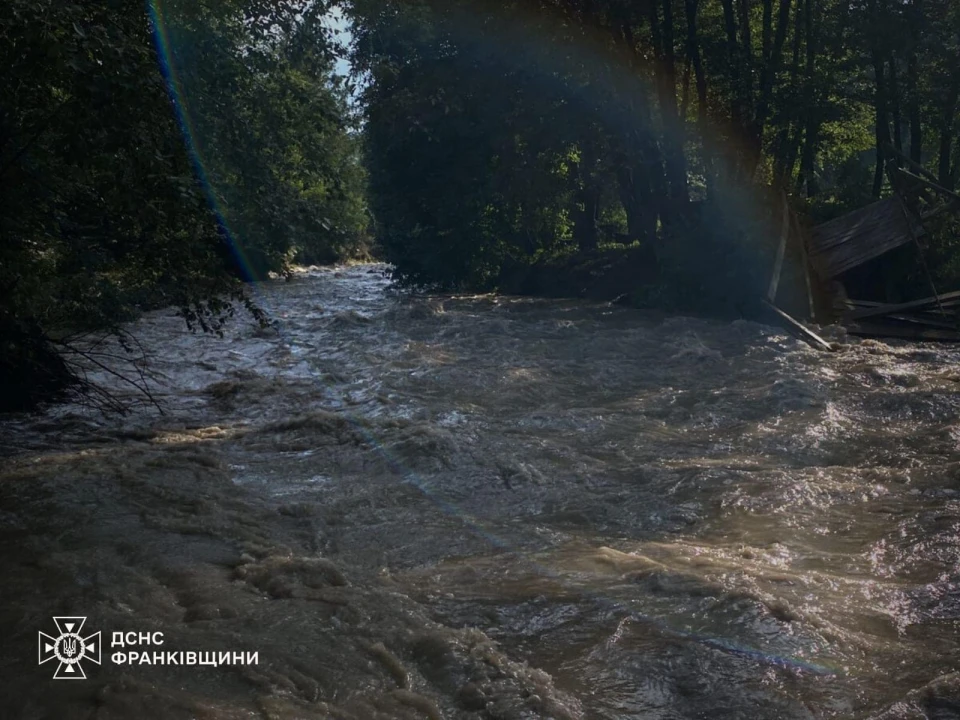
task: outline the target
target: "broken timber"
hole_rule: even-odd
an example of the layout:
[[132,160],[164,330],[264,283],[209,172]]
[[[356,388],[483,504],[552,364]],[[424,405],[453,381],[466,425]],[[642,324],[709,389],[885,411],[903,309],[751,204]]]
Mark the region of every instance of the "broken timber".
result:
[[808,253],[816,274],[823,280],[832,279],[855,267],[912,241],[915,236],[923,235],[922,227],[912,227],[912,221],[896,196],[891,196],[836,219],[815,227],[810,237]]
[[909,302],[894,304],[880,304],[876,306],[852,311],[846,316],[851,320],[855,320],[878,316],[884,316],[905,311],[926,310],[936,306],[941,308],[956,307],[960,302],[960,292],[952,292],[935,297],[931,297]]
[[842,318],[850,334],[878,337],[894,337],[918,340],[926,340],[960,342],[960,291],[902,303],[882,303],[848,300]]
[[[862,324],[863,319],[870,320],[869,316],[852,317],[855,311],[861,309],[882,308],[882,315],[875,315],[875,317],[887,318],[904,323],[919,324],[927,326],[952,330],[957,330],[956,322],[951,322],[941,312],[925,308],[916,309],[905,312],[891,311],[885,303],[853,300],[846,300],[837,304],[835,308],[845,322]],[[948,310],[960,306],[960,302],[954,302],[944,301],[944,308]]]
[[764,305],[774,312],[790,332],[805,341],[816,349],[830,351],[834,349],[832,345],[821,337],[785,312],[767,300],[763,300]]
[[[960,194],[942,185],[934,174],[892,146],[885,145],[886,169],[894,194],[813,228],[805,237],[798,233],[805,273],[812,281],[808,297],[818,297],[818,304],[811,316],[821,323],[840,321],[852,335],[960,342],[960,292],[940,293],[936,287],[921,239],[926,233],[924,222],[947,213],[960,212]],[[915,247],[915,256],[931,290],[929,297],[903,302],[886,292],[872,302],[847,299],[847,292],[856,288],[877,295],[877,284],[871,289],[863,283],[868,273],[890,271],[892,262],[902,262],[905,257],[902,250],[895,257],[887,254],[909,244]],[[851,271],[871,263],[870,270]],[[885,255],[885,261],[872,262]],[[878,303],[884,294],[889,299]]]
[[943,328],[925,324],[898,324],[890,322],[854,322],[845,326],[849,334],[870,337],[899,338],[918,341],[956,342],[960,342],[960,333],[954,329]]
[[[894,194],[812,228],[801,227],[799,214],[792,212],[786,194],[781,191],[772,205],[783,205],[782,215],[774,213],[780,234],[774,236],[772,274],[761,300],[785,328],[818,349],[832,349],[831,345],[795,318],[810,319],[822,325],[839,322],[853,335],[960,342],[960,292],[940,293],[926,257],[926,221],[947,213],[960,213],[960,193],[942,185],[935,175],[894,148],[885,145],[886,169]],[[902,303],[897,284],[903,262],[915,262],[930,287],[929,297]],[[870,297],[871,301],[848,299],[848,293]]]

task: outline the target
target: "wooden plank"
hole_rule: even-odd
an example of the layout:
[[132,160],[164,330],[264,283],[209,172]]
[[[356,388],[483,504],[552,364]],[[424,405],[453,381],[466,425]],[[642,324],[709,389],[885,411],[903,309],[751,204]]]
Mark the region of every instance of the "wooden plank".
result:
[[960,212],[960,200],[955,200],[951,202],[940,206],[928,211],[923,212],[920,217],[921,221],[925,222],[946,213],[951,213]]
[[898,208],[894,197],[889,197],[874,202],[868,205],[818,225],[814,227],[811,236],[811,253],[815,254],[824,252],[828,249],[847,242],[855,235],[865,234],[885,225],[889,222],[891,216]]
[[899,313],[890,315],[886,315],[881,318],[877,318],[877,321],[883,322],[888,320],[903,323],[907,323],[912,325],[917,324],[954,330],[960,330],[956,321],[951,322],[948,315],[946,318],[938,312],[934,313],[923,311],[915,311],[908,313]]
[[884,316],[892,320],[911,325],[921,325],[925,327],[947,329],[955,332],[959,331],[957,325],[946,320],[940,315],[939,319],[922,316],[914,315],[894,314],[896,315]]
[[869,322],[865,323],[857,323],[847,326],[848,333],[856,336],[899,338],[921,341],[960,342],[960,332],[936,328],[929,328],[921,326],[903,326],[884,323]]
[[960,200],[960,195],[944,187],[937,182],[927,179],[900,167],[897,172],[909,178],[919,182],[933,190],[939,193],[947,196],[955,200]]
[[894,146],[890,144],[884,144],[883,148],[887,153],[897,157],[903,162],[928,179],[938,181],[938,177],[908,156],[900,151]]
[[898,195],[903,212],[908,221],[908,225],[911,237],[915,245],[924,272],[929,284],[932,295],[936,299],[936,303],[942,315],[946,316],[939,292],[935,284],[932,273],[930,271],[924,252],[917,235],[909,221],[910,216],[909,211],[902,197]]
[[[946,317],[938,311],[914,311],[881,316],[885,319],[888,318],[907,322],[927,324],[933,327],[945,327],[955,329],[960,329],[958,322],[960,317],[949,313]],[[840,321],[844,323],[857,321],[850,318],[851,313],[856,307],[838,305],[835,308],[840,315]],[[956,311],[958,308],[957,304],[945,305],[945,309]]]
[[855,322],[866,319],[875,318],[879,319],[901,315],[905,315],[922,320],[934,322],[952,322],[951,318],[958,311],[958,306],[955,302],[944,306],[945,314],[938,309],[929,309],[898,311],[892,311],[887,310],[882,313],[864,316],[860,315],[854,316],[857,310],[847,310],[841,313],[841,322]]
[[790,213],[785,193],[783,199],[783,218],[779,244],[767,296],[768,301],[773,303],[775,300],[782,271],[786,248],[787,239],[789,233]]
[[960,299],[960,290],[935,297],[930,297],[904,303],[894,304],[886,304],[875,307],[853,311],[849,316],[852,321],[872,317],[878,317],[908,310],[920,310],[936,306],[939,301],[945,308]]
[[909,235],[898,235],[891,233],[886,233],[876,242],[851,243],[826,254],[815,256],[814,263],[822,270],[822,274],[828,278],[835,278],[852,269],[860,266],[875,258],[887,253],[910,242]]
[[845,306],[849,309],[860,307],[879,307],[888,303],[873,301],[866,301],[846,298],[842,300],[838,300],[836,304]]
[[[870,301],[850,299],[838,300],[838,304],[843,304],[846,309],[869,308],[881,307],[891,304],[887,302]],[[949,308],[957,307],[960,303],[960,298],[950,300],[942,300],[944,307]],[[939,313],[935,311],[920,310],[913,313],[928,314],[935,317],[942,317]]]
[[866,207],[815,227],[811,236],[810,257],[820,276],[826,278],[833,278],[872,259],[911,241],[911,228],[909,219],[902,209],[898,198],[894,196],[874,203]]
[[781,309],[764,299],[763,303],[776,314],[788,330],[809,344],[816,349],[832,352],[833,348],[831,344],[803,325]]

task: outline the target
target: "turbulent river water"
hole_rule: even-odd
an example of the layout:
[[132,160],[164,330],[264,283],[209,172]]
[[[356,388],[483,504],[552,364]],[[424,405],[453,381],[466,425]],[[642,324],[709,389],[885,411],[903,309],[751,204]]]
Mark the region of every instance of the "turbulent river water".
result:
[[[261,284],[257,299],[275,321],[267,330],[239,317],[221,338],[192,335],[170,310],[150,314],[130,329],[145,346],[162,415],[147,407],[117,420],[71,405],[1,423],[0,539],[3,717],[100,718],[945,718],[960,717],[960,351],[956,347],[845,340],[837,353],[818,353],[774,326],[666,316],[583,302],[488,296],[414,296],[392,288],[381,266],[300,272],[292,281]],[[52,664],[37,666],[37,630],[54,633],[54,615],[85,616],[104,641],[102,666],[88,665],[86,683],[55,683]],[[163,650],[256,651],[258,665],[217,667],[113,662],[106,638],[127,631],[163,633]],[[98,378],[119,394],[126,390],[105,374]]]

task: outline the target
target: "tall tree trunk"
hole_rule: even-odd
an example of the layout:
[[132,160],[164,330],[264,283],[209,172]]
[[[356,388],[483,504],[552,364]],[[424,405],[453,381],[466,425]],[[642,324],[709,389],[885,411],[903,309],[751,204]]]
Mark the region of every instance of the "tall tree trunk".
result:
[[951,168],[951,150],[957,123],[957,105],[960,94],[960,62],[954,66],[951,76],[949,89],[942,108],[940,135],[938,153],[938,176],[940,184],[952,189],[955,181],[954,174]]
[[886,85],[886,93],[885,100],[888,111],[892,117],[893,133],[893,145],[899,152],[903,152],[902,133],[903,123],[901,109],[901,97],[900,86],[897,71],[897,61],[892,52],[888,62],[889,71],[888,75],[889,81]]
[[576,164],[576,173],[579,183],[579,187],[576,196],[577,207],[574,212],[574,237],[581,252],[588,252],[594,250],[598,247],[598,228],[600,189],[596,173],[597,155],[597,149],[591,139],[581,143],[580,149],[581,153],[580,162]]
[[762,0],[762,26],[761,61],[765,64],[770,57],[771,51],[773,20],[773,0]]
[[800,173],[802,182],[808,197],[812,197],[817,194],[817,186],[815,178],[815,169],[820,119],[816,100],[818,95],[815,86],[815,70],[817,49],[817,39],[815,31],[815,0],[806,0],[804,16],[804,29],[806,38],[805,57],[805,89],[804,93],[805,119],[803,152],[801,158]]
[[[775,170],[775,176],[780,185],[787,187],[791,182],[795,160],[795,154],[796,142],[791,142],[791,129],[795,122],[796,114],[794,110],[798,103],[794,103],[779,111],[778,124],[780,128],[776,143]],[[798,0],[793,12],[794,18],[793,22],[794,30],[792,44],[789,87],[791,95],[795,98],[799,91],[801,40],[803,35],[802,28],[805,0]],[[798,128],[794,134],[794,138],[799,137],[800,132]]]
[[885,30],[888,26],[889,16],[887,9],[886,0],[872,0],[870,7],[870,19],[869,36],[871,40],[871,57],[875,78],[875,92],[874,96],[876,163],[872,192],[873,198],[879,198],[883,189],[885,160],[885,146],[891,144],[889,121],[889,95],[886,74],[887,63],[885,62],[886,46]]
[[920,111],[918,54],[920,50],[920,42],[922,33],[923,13],[923,7],[922,0],[914,0],[907,10],[910,33],[910,45],[907,63],[907,88],[906,97],[908,105],[908,118],[910,126],[910,158],[917,163],[922,163],[922,124]]
[[684,65],[684,70],[683,75],[680,108],[679,112],[681,121],[685,129],[689,111],[690,93],[690,84],[692,65],[691,58],[687,55]]
[[632,240],[638,240],[645,245],[655,241],[657,213],[652,201],[653,196],[648,169],[642,165],[637,165],[633,167],[621,167],[617,172],[619,197],[627,218],[627,235]]
[[697,123],[701,144],[701,155],[706,176],[707,194],[711,195],[714,185],[714,172],[711,152],[707,144],[708,122],[707,87],[696,22],[699,4],[698,0],[684,0],[687,31],[687,41],[686,46],[688,57],[693,67],[696,87],[698,107]]
[[754,173],[762,155],[764,134],[775,83],[782,61],[782,54],[788,30],[791,0],[780,0],[775,36],[771,37],[772,33],[772,18],[773,0],[764,0],[763,41],[764,46],[760,82],[759,97],[752,134],[753,155],[750,171]]
[[917,163],[922,163],[922,126],[919,99],[917,57],[913,53],[908,60],[907,79],[908,85],[906,94],[908,106],[908,119],[910,127],[910,158]]
[[578,209],[574,219],[574,236],[581,252],[588,252],[598,249],[598,231],[597,222],[599,214],[599,201],[600,193],[599,189],[591,184],[581,189],[578,194],[578,204],[582,205],[582,209]]
[[663,140],[665,169],[668,187],[669,210],[664,220],[669,222],[670,218],[689,198],[687,168],[683,145],[684,140],[677,103],[676,90],[676,74],[674,44],[674,27],[671,0],[662,0],[663,20],[661,24],[656,5],[651,5],[650,20],[655,52],[658,96],[665,131]]
[[[751,0],[739,0],[738,6],[739,12],[739,27],[742,59],[741,70],[741,78],[743,82],[741,93],[743,106],[748,111],[752,110],[753,102],[753,57],[751,27],[750,17],[751,13]],[[750,120],[745,113],[744,121]]]
[[741,54],[737,41],[737,27],[732,0],[720,0],[722,4],[728,51],[727,55],[731,76],[733,92],[730,101],[730,107],[731,123],[735,131],[742,128],[743,110],[741,99],[741,76],[740,62]]
[[[634,184],[643,190],[637,195],[645,212],[637,218],[642,218],[641,226],[648,229],[644,231],[651,241],[656,239],[657,218],[664,214],[667,197],[667,183],[664,170],[663,155],[655,140],[646,129],[652,127],[650,112],[651,101],[641,86],[627,96],[627,115],[634,119],[634,130],[626,136],[626,167],[633,172]],[[632,19],[628,13],[621,18],[620,32],[630,67],[637,72],[648,62],[635,38],[631,24]]]
[[951,172],[951,179],[949,187],[954,188],[960,183],[960,141],[954,145],[954,153],[953,168]]
[[873,198],[879,198],[882,190],[884,178],[884,161],[885,155],[884,146],[890,144],[890,134],[888,116],[888,104],[884,65],[879,48],[873,47],[872,55],[875,77],[875,96],[874,100],[875,114],[876,164],[872,192]]

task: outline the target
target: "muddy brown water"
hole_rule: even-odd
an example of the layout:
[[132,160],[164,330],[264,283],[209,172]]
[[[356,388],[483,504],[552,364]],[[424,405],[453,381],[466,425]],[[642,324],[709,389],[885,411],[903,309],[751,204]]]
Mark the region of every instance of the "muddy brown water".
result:
[[[46,718],[844,718],[960,718],[960,415],[960,348],[850,340],[837,354],[820,354],[771,326],[658,315],[583,302],[494,297],[416,297],[393,288],[378,265],[300,272],[293,281],[260,285],[258,300],[277,322],[267,331],[240,317],[222,339],[192,335],[170,311],[154,312],[131,328],[145,345],[162,416],[145,407],[120,420],[71,405],[0,424],[0,544],[3,717]],[[248,667],[179,667],[103,662],[80,684],[51,681],[52,666],[37,666],[37,630],[49,631],[53,615],[82,615],[106,636],[116,631],[163,632],[165,650],[256,650],[260,664]]]

